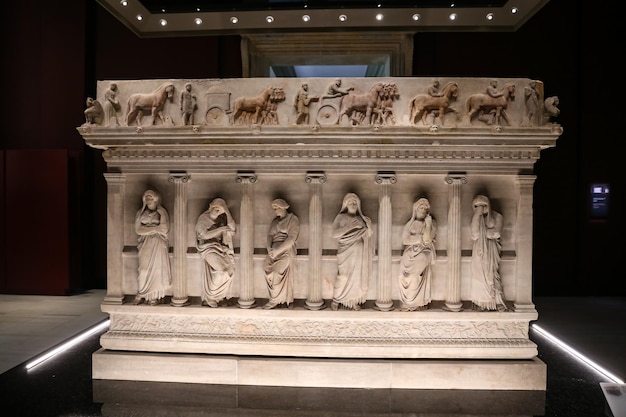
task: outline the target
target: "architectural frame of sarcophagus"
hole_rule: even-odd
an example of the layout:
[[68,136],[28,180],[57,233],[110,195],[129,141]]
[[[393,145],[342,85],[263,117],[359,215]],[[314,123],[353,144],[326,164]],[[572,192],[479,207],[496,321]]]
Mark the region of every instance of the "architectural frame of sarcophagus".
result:
[[[88,146],[100,149],[107,166],[107,293],[101,308],[111,316],[110,328],[101,338],[102,349],[94,355],[94,378],[257,385],[545,390],[546,370],[529,335],[529,324],[538,317],[532,298],[533,167],[542,150],[554,146],[563,129],[554,120],[558,115],[558,96],[546,97],[542,81],[520,78],[401,78],[280,78],[99,81],[97,95],[86,100],[85,123],[77,128]],[[184,375],[172,369],[185,365]]]

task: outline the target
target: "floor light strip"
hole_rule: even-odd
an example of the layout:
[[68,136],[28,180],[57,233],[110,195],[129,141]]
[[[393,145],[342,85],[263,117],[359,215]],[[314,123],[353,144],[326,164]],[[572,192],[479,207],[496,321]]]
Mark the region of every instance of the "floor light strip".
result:
[[58,354],[63,352],[68,349],[74,346],[88,338],[90,336],[109,327],[110,320],[108,319],[90,328],[71,339],[51,350],[40,356],[34,360],[26,364],[26,369],[29,370],[47,360]]
[[531,327],[543,336],[545,337],[561,348],[575,357],[612,381],[619,384],[624,384],[624,381],[618,377],[574,349],[545,330],[539,326],[534,323]]

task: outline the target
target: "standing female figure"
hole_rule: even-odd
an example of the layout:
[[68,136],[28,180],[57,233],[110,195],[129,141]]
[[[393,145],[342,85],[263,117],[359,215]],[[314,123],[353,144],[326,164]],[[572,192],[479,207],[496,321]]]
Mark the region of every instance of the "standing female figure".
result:
[[215,198],[209,205],[208,209],[199,216],[195,226],[196,236],[196,247],[204,262],[204,267],[202,271],[202,291],[201,296],[202,304],[213,308],[218,307],[218,303],[225,298],[230,298],[230,290],[233,280],[235,263],[232,236],[236,229],[236,225],[228,209],[226,202],[220,198]]
[[296,261],[296,243],[300,230],[300,222],[296,215],[287,211],[289,205],[285,200],[275,199],[272,203],[272,208],[276,215],[270,226],[267,237],[267,248],[268,254],[264,262],[264,273],[269,292],[269,300],[262,308],[271,309],[281,304],[285,304],[289,307],[294,303],[293,290]]
[[434,242],[437,230],[436,225],[430,214],[430,202],[425,198],[420,198],[414,203],[411,218],[404,228],[402,235],[402,242],[405,248],[400,261],[399,290],[400,288],[401,311],[411,311],[428,309],[431,299],[431,264],[434,264],[436,256]]
[[471,286],[471,297],[473,308],[480,311],[491,310],[507,311],[503,298],[503,288],[499,272],[501,253],[501,246],[500,239],[503,226],[503,218],[501,214],[491,209],[490,201],[485,195],[477,195],[473,201],[473,215],[471,223],[471,237],[473,241],[473,246],[471,264],[472,277]]
[[341,209],[333,223],[333,236],[338,242],[337,260],[338,268],[338,274],[335,281],[331,309],[337,310],[340,304],[350,309],[359,310],[361,304],[365,302],[368,289],[370,272],[372,267],[373,251],[373,243],[371,239],[373,232],[371,221],[368,217],[364,216],[361,210],[361,201],[355,193],[347,193],[344,198]]
[[144,301],[151,305],[158,305],[171,287],[171,272],[168,247],[169,217],[167,210],[161,206],[161,197],[155,190],[146,190],[142,197],[143,206],[137,213],[135,219],[135,231],[138,236],[138,292],[134,300],[134,304],[139,304]]

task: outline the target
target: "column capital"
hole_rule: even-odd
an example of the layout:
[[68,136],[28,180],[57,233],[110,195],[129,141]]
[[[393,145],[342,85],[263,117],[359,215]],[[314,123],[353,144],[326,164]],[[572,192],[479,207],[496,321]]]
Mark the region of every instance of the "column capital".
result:
[[375,182],[378,184],[394,184],[397,182],[397,178],[394,171],[381,171],[376,174],[375,178]]
[[469,181],[465,173],[449,173],[445,178],[445,183],[450,184],[465,184]]
[[188,175],[186,171],[171,171],[168,178],[168,181],[172,183],[186,183],[190,180],[190,176]]
[[325,172],[321,171],[311,171],[306,173],[305,180],[308,183],[321,184],[326,182],[327,178]]
[[243,183],[252,184],[257,182],[258,178],[254,171],[240,171],[237,173],[236,180],[239,183]]

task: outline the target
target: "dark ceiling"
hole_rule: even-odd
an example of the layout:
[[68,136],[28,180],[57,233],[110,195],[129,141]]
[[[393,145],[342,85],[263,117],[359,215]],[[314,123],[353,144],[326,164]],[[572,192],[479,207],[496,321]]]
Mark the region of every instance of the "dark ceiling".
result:
[[162,37],[292,32],[316,32],[349,30],[370,31],[389,30],[415,32],[438,31],[473,32],[477,31],[512,32],[519,28],[550,0],[495,0],[491,1],[473,0],[444,1],[438,0],[381,0],[377,1],[365,0],[176,0],[98,0],[96,1],[140,37]]

